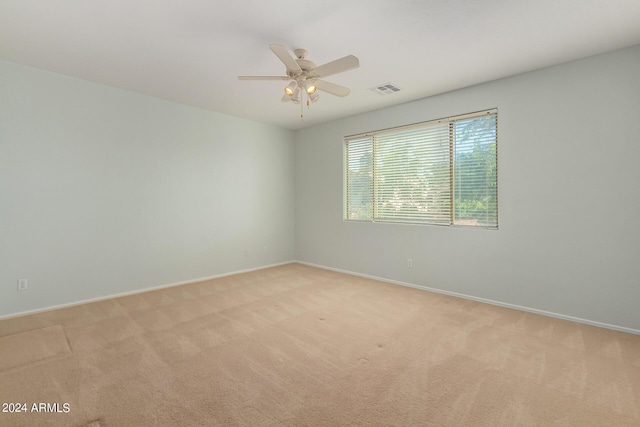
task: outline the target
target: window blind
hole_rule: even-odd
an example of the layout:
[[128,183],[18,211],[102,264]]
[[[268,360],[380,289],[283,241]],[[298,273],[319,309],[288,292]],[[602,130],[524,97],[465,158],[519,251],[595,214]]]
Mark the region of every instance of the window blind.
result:
[[346,158],[346,177],[345,206],[347,207],[346,218],[350,220],[372,220],[373,218],[373,147],[371,137],[351,138],[346,145],[345,160]]
[[453,172],[454,186],[454,198],[453,223],[457,225],[469,225],[487,227],[497,227],[497,115],[495,111],[490,111],[482,115],[452,119],[450,123],[454,153]]
[[450,156],[448,123],[444,121],[381,133],[373,135],[374,152],[375,202],[374,206],[375,218],[381,221],[410,222],[426,222],[436,224],[449,224],[451,196],[450,185]]
[[480,112],[364,134],[345,137],[345,220],[417,223],[497,228],[497,109]]

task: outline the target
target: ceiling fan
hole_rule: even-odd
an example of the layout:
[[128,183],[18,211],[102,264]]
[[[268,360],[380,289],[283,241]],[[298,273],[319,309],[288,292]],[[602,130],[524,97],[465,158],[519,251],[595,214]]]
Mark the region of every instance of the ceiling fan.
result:
[[342,97],[347,96],[350,92],[349,88],[320,79],[359,67],[359,61],[357,57],[349,55],[317,67],[312,61],[306,59],[308,52],[304,49],[294,49],[295,58],[285,46],[278,44],[270,44],[270,48],[286,67],[286,76],[238,76],[238,80],[274,80],[291,81],[284,89],[285,93],[280,101],[286,102],[300,103],[306,93],[306,104],[317,101],[319,97],[318,90]]

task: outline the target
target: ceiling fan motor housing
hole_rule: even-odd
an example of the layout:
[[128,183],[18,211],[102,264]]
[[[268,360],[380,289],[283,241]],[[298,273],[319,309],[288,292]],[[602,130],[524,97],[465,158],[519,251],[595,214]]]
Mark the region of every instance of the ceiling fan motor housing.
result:
[[303,71],[304,72],[309,72],[315,68],[316,68],[316,66],[312,61],[305,59],[296,59],[296,62]]

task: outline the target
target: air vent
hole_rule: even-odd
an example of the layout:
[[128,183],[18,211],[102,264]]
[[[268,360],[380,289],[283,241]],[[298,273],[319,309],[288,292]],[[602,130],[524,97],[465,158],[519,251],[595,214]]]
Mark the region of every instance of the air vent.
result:
[[391,83],[385,83],[369,89],[369,90],[380,95],[388,95],[399,92],[401,88]]

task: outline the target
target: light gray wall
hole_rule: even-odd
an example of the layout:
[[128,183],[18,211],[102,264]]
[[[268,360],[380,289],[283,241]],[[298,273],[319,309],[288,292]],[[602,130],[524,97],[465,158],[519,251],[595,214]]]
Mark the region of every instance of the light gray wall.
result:
[[[640,167],[640,46],[635,47],[297,131],[295,136],[288,130],[174,104],[108,87],[0,61],[0,316],[298,259],[307,262],[640,331],[640,220]],[[342,220],[343,199],[342,136],[494,107],[499,108],[499,170],[500,230],[494,231],[428,226],[348,223]],[[17,278],[29,278],[29,291],[16,292]],[[413,258],[414,268],[406,268],[406,258]]]
[[[0,61],[0,316],[38,309],[288,261],[294,259],[294,161],[293,131],[175,104],[137,94]],[[18,278],[28,278],[29,290],[20,293],[15,289]]]
[[[296,133],[296,251],[301,261],[557,314],[639,331],[640,323],[640,46],[557,66],[301,130]],[[486,109],[499,108],[499,231],[444,227],[343,222],[343,136]],[[406,259],[413,259],[413,269],[406,268]]]

